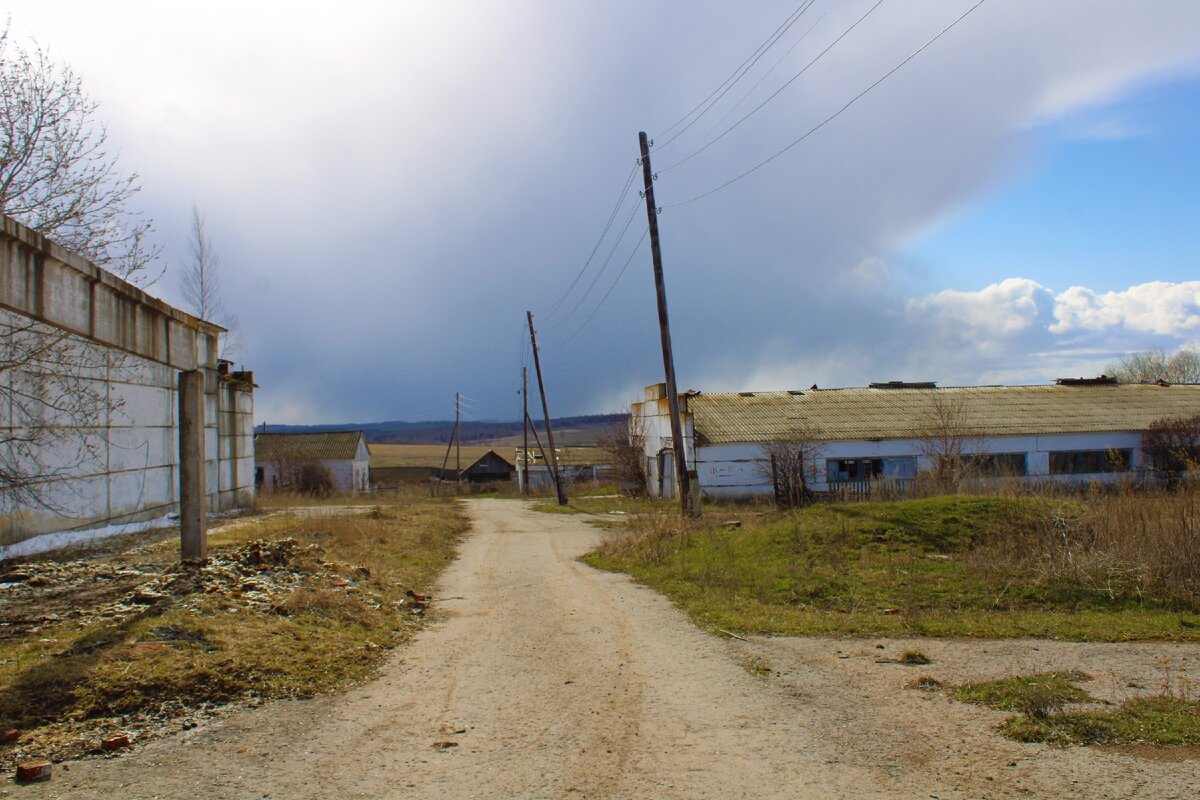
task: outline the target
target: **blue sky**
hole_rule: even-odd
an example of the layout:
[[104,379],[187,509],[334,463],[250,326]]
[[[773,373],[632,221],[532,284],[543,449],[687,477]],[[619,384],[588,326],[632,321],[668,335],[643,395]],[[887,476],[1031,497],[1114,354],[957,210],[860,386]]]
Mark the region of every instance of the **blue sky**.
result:
[[1143,280],[1186,281],[1200,277],[1200,78],[1192,75],[1133,89],[1127,96],[1032,128],[1021,165],[905,248],[902,253],[923,271],[927,285],[973,291],[1012,276],[1028,277],[1058,291],[1080,283],[1098,291],[1118,291]]

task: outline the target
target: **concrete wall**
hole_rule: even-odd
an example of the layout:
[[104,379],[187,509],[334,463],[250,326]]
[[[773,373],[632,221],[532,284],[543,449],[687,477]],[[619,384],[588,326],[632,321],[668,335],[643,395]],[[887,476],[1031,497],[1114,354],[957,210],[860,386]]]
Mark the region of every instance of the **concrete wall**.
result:
[[[209,509],[215,511],[245,506],[253,501],[252,384],[218,378],[217,343],[221,329],[171,307],[0,214],[0,327],[10,344],[21,336],[39,337],[75,354],[72,366],[39,374],[49,367],[8,369],[0,377],[0,446],[48,479],[30,488],[34,499],[0,491],[0,545],[9,545],[43,533],[152,519],[178,510],[178,372],[200,369],[206,374],[205,444]],[[56,400],[85,384],[104,399],[86,419],[56,410]],[[57,432],[28,453],[15,455],[14,441],[22,432],[49,426]],[[40,332],[13,334],[33,322]],[[38,402],[19,402],[33,392]]]

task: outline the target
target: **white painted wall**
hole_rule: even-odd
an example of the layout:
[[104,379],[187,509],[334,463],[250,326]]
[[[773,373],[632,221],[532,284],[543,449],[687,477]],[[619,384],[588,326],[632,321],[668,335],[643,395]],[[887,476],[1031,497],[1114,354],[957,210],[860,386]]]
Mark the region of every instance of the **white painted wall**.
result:
[[[1102,483],[1117,482],[1131,473],[1101,473],[1050,476],[1049,471],[1049,453],[1056,451],[1133,449],[1132,470],[1136,472],[1143,464],[1140,451],[1141,435],[1138,431],[1030,436],[992,437],[979,441],[964,451],[968,453],[1026,453],[1028,479],[1061,482],[1096,481]],[[732,497],[772,493],[772,487],[769,475],[769,461],[764,457],[761,445],[752,443],[700,446],[696,466],[702,491],[706,496]],[[921,441],[914,439],[862,441],[848,440],[828,443],[820,457],[822,468],[813,489],[817,491],[828,491],[824,463],[828,459],[873,458],[914,456],[918,471],[933,467],[930,459],[921,454]]]
[[[360,441],[354,459],[329,459],[320,461],[319,465],[328,471],[332,479],[335,491],[354,493],[367,491],[369,487],[369,451],[364,441]],[[277,465],[269,461],[257,462],[256,467],[263,469],[263,489],[269,491],[279,490],[281,483]]]
[[[113,400],[88,427],[71,429],[59,445],[40,450],[41,473],[59,466],[69,466],[65,473],[37,487],[42,503],[18,505],[10,497],[0,492],[0,545],[10,545],[44,533],[97,527],[159,518],[178,509],[178,369],[130,353],[116,353],[104,370],[94,370],[85,380],[95,381]],[[205,427],[206,480],[209,510],[213,512],[248,506],[253,502],[253,394],[249,386],[218,382],[215,368],[206,368]],[[23,419],[10,407],[0,419],[0,427],[20,427],[38,422]],[[216,344],[197,332],[194,345],[204,359],[215,364],[216,355],[206,350]],[[22,317],[0,309],[0,329],[25,322]],[[4,374],[0,379],[9,382],[27,380],[21,374]],[[82,345],[100,352],[104,347],[73,336]],[[80,459],[85,440],[96,456]]]

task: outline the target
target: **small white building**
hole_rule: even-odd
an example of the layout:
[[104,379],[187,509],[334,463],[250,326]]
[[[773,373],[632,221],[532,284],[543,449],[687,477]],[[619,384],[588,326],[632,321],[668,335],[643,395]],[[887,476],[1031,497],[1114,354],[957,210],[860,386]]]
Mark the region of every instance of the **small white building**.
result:
[[[937,409],[953,409],[953,435],[960,440],[961,453],[987,468],[1029,480],[1064,482],[1114,482],[1147,468],[1140,450],[1143,432],[1156,420],[1200,415],[1200,385],[1121,385],[1110,379],[1059,380],[1055,385],[938,388],[932,384],[887,383],[858,388],[708,394],[694,391],[679,396],[687,464],[695,473],[703,497],[734,497],[773,492],[769,458],[763,445],[788,439],[800,430],[819,443],[812,491],[832,491],[882,478],[902,483],[934,465],[930,442]],[[631,429],[643,437],[650,493],[659,496],[674,496],[674,446],[664,383],[647,387],[643,402],[632,404]]]
[[369,489],[369,451],[363,431],[338,431],[334,432],[258,433],[255,437],[256,467],[256,486],[271,491],[292,488],[301,469],[308,466],[322,467],[328,472],[336,492],[363,492]]

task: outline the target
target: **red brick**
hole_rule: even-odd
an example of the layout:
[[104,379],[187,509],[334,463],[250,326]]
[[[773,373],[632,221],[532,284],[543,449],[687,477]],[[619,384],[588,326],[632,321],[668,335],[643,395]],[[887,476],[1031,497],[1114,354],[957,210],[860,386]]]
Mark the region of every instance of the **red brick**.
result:
[[51,776],[51,771],[52,767],[51,762],[44,760],[37,760],[19,763],[17,767],[17,780],[20,782],[31,782],[49,780]]
[[101,739],[102,748],[106,751],[112,751],[132,746],[129,737],[125,734],[122,734]]

